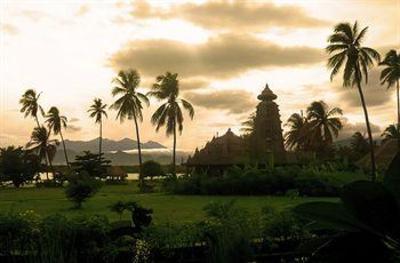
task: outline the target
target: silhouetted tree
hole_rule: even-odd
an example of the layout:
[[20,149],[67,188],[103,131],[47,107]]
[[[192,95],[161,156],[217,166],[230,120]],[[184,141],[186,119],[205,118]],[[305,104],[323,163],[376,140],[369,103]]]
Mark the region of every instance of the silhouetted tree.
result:
[[139,163],[139,177],[141,185],[145,182],[141,174],[142,158],[140,137],[138,121],[143,122],[142,108],[143,110],[143,103],[149,105],[149,101],[147,96],[137,91],[137,89],[140,83],[140,78],[139,73],[135,70],[129,70],[127,71],[120,71],[117,76],[113,81],[116,85],[111,92],[113,96],[121,95],[110,107],[117,110],[117,114],[116,118],[122,122],[126,119],[131,120],[133,119],[135,124],[137,143]]
[[392,139],[400,140],[400,124],[394,125],[396,124],[391,124],[393,125],[388,126],[382,134],[381,136],[383,137],[383,141],[386,141]]
[[156,78],[156,83],[153,84],[152,89],[149,93],[149,95],[154,97],[161,101],[166,99],[166,102],[159,107],[154,113],[151,120],[157,131],[163,126],[166,125],[166,136],[173,135],[173,156],[172,160],[173,170],[173,174],[176,175],[176,137],[177,127],[181,135],[183,128],[183,122],[184,120],[182,110],[180,106],[181,105],[187,110],[191,119],[194,117],[194,110],[192,105],[186,100],[179,98],[179,82],[177,73],[166,72],[166,75],[161,75]]
[[285,125],[290,128],[285,134],[285,145],[288,149],[305,151],[310,150],[310,142],[308,130],[308,119],[304,116],[302,110],[301,113],[295,113],[290,116]]
[[107,104],[103,104],[102,100],[98,98],[95,98],[92,105],[90,107],[88,111],[90,113],[90,117],[95,119],[95,123],[98,124],[99,124],[99,155],[102,154],[102,124],[103,116],[108,117],[107,114],[106,110]]
[[[52,163],[52,161],[55,155],[58,143],[58,141],[49,139],[50,135],[45,127],[37,127],[32,131],[31,139],[27,146],[29,152],[33,152],[37,154],[40,160],[45,160],[46,166],[50,165],[50,167],[53,173],[54,178],[55,172]],[[48,180],[48,173],[46,173]]]
[[22,106],[23,107],[19,110],[25,114],[25,118],[29,116],[33,117],[36,121],[37,127],[40,127],[40,125],[38,117],[38,112],[40,112],[44,117],[44,111],[42,107],[38,103],[41,93],[37,94],[35,90],[31,89],[28,89],[22,96],[22,97],[19,102]]
[[48,110],[47,118],[46,122],[48,123],[49,132],[53,131],[54,135],[58,135],[59,133],[63,146],[63,148],[65,159],[67,166],[69,166],[69,162],[68,157],[66,150],[66,147],[64,139],[62,132],[62,129],[67,127],[67,118],[64,116],[60,115],[59,111],[57,107],[51,107],[49,111]]
[[326,50],[329,54],[333,54],[328,61],[328,67],[332,69],[331,74],[331,80],[336,76],[341,68],[344,67],[343,74],[343,86],[348,87],[356,86],[358,90],[365,117],[369,141],[371,158],[371,177],[374,182],[376,178],[376,166],[372,135],[367,108],[361,84],[364,79],[366,84],[368,81],[368,70],[374,63],[380,61],[380,54],[372,48],[360,46],[363,40],[367,31],[368,27],[363,28],[360,32],[357,21],[352,27],[349,23],[339,23],[334,28],[334,33],[328,37],[329,44],[326,48]]

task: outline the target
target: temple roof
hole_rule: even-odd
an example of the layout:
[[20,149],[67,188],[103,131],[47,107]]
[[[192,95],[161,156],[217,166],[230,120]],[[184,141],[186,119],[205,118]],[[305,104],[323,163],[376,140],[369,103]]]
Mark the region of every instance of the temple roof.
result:
[[275,100],[277,97],[272,91],[269,87],[267,83],[264,89],[260,95],[258,95],[258,99],[263,101],[266,100]]
[[246,149],[244,141],[242,138],[236,135],[229,128],[228,131],[223,135],[219,137],[214,137],[211,141],[207,142],[206,146],[200,150],[196,149],[195,153],[192,157],[187,160],[187,165],[229,165],[241,163],[240,159],[244,157]]

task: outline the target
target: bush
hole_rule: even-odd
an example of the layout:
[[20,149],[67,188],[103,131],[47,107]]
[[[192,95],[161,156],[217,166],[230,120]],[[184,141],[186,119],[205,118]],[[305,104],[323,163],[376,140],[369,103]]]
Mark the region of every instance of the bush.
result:
[[97,192],[101,185],[101,182],[89,177],[85,175],[80,175],[70,180],[68,185],[66,188],[65,192],[68,199],[75,203],[75,207],[77,208],[81,208],[83,202],[94,195]]

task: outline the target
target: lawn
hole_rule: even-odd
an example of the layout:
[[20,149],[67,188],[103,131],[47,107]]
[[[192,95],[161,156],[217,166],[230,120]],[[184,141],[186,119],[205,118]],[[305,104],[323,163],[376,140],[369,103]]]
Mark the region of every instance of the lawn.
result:
[[[75,216],[84,214],[91,215],[97,214],[102,215],[106,215],[111,221],[120,218],[109,210],[109,206],[115,202],[120,200],[127,201],[138,201],[142,206],[154,209],[154,223],[161,223],[167,222],[176,223],[181,223],[190,222],[202,219],[204,215],[202,208],[210,202],[224,202],[235,199],[239,206],[247,209],[253,213],[259,212],[261,208],[267,205],[275,207],[280,209],[284,209],[306,201],[327,200],[335,201],[335,198],[299,198],[264,196],[196,196],[173,195],[162,193],[154,193],[140,194],[135,183],[130,182],[128,185],[106,185],[93,197],[83,205],[81,210],[71,209],[72,205],[70,201],[66,199],[62,188],[37,188],[33,187],[17,189],[13,188],[6,188],[0,189],[0,212],[33,210],[40,215],[44,216],[57,213],[69,216]],[[128,219],[128,214],[124,214],[124,218]]]

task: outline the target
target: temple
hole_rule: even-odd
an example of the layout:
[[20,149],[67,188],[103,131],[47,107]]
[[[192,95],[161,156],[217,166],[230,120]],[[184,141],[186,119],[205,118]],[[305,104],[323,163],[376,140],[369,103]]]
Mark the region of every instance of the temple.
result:
[[270,89],[267,84],[259,96],[257,97],[260,101],[256,108],[256,113],[254,121],[254,125],[252,133],[246,138],[236,135],[229,129],[223,136],[215,137],[205,145],[203,149],[199,150],[197,149],[192,157],[189,157],[186,163],[187,167],[191,167],[208,171],[212,169],[218,173],[227,167],[234,165],[244,166],[247,163],[256,163],[262,165],[274,163],[284,163],[286,160],[286,153],[284,147],[279,109],[278,105],[273,101],[278,98]]

